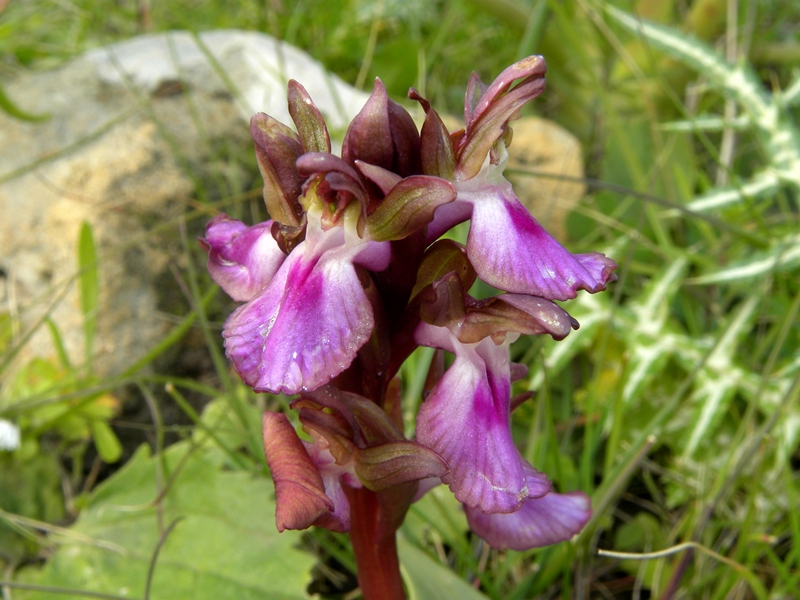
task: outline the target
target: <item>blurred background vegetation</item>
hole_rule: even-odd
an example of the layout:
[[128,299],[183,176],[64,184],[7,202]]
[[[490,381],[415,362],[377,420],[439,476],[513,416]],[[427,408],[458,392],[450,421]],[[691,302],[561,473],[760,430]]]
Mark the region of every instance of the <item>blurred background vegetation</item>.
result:
[[[88,49],[151,32],[234,28],[261,31],[303,49],[344,80],[366,90],[378,75],[398,102],[413,85],[440,111],[460,115],[467,78],[475,70],[488,82],[507,65],[534,52],[548,59],[548,90],[526,111],[553,120],[578,137],[584,154],[588,193],[567,219],[568,248],[574,252],[601,250],[618,260],[620,279],[604,294],[582,297],[565,306],[583,325],[565,341],[521,340],[511,349],[531,370],[518,389],[538,392],[514,414],[514,430],[524,455],[563,490],[582,489],[593,496],[594,517],[580,538],[554,547],[522,553],[493,551],[468,534],[459,509],[446,492],[430,494],[412,509],[403,531],[402,554],[410,589],[420,598],[487,596],[491,598],[800,598],[800,452],[800,232],[800,132],[800,4],[789,0],[298,0],[11,0],[0,5],[0,86],[24,72],[53,69]],[[0,451],[0,566],[4,598],[56,598],[53,588],[102,592],[109,597],[305,597],[351,598],[355,584],[347,539],[324,531],[277,537],[272,528],[270,486],[260,449],[259,412],[288,406],[285,398],[253,395],[232,377],[221,352],[220,323],[231,309],[204,273],[204,258],[194,244],[184,244],[183,272],[192,303],[174,311],[175,328],[149,356],[133,358],[126,374],[104,382],[66,356],[33,362],[12,382],[1,375],[0,417],[20,425],[23,443],[16,452]],[[247,173],[239,189],[216,188],[202,173],[195,174],[197,209],[186,219],[194,232],[219,208],[248,215],[261,187],[250,148],[226,155]],[[93,231],[83,230],[77,266],[89,353],[96,288]],[[188,336],[200,340],[202,376],[159,371],[157,359]],[[413,410],[431,354],[418,351],[403,370],[407,410]],[[0,369],[5,369],[22,344],[10,313],[0,306]],[[120,416],[121,399],[144,406],[150,423],[130,423]],[[26,120],[24,99],[0,96],[5,113]],[[131,518],[108,517],[112,506],[126,506]]]

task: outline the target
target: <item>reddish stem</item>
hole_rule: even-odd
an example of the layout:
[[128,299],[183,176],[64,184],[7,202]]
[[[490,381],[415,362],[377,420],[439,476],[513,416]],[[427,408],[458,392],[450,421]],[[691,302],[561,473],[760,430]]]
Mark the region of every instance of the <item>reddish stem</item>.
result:
[[394,531],[387,533],[380,533],[381,511],[376,494],[365,488],[355,489],[344,486],[350,502],[351,524],[350,535],[355,555],[358,571],[357,576],[364,600],[406,600],[399,565]]

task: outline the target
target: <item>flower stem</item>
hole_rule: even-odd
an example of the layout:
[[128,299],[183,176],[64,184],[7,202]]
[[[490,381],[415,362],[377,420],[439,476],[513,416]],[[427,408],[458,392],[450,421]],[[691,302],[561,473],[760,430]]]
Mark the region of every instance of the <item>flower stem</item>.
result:
[[351,529],[350,534],[358,570],[357,576],[364,600],[406,600],[400,571],[396,545],[395,531],[382,531],[381,522],[381,508],[376,494],[365,488],[355,489],[344,486],[350,502],[351,518]]

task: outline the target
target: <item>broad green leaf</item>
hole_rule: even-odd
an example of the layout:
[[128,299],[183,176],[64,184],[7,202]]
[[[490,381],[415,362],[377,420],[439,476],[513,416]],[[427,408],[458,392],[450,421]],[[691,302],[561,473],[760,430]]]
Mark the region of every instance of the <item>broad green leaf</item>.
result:
[[[221,396],[209,402],[204,408],[201,417],[201,421],[207,428],[196,428],[192,434],[192,439],[197,445],[209,440],[208,431],[213,431],[217,442],[221,443],[224,447],[234,451],[248,446],[248,432],[231,409],[231,403],[229,397]],[[261,429],[261,410],[249,403],[241,403],[243,408],[250,430],[259,432],[259,440]]]
[[430,600],[451,599],[468,600],[486,600],[486,596],[476,590],[447,567],[441,564],[413,545],[401,535],[398,538],[398,551],[401,563],[401,569],[407,589],[409,600]]
[[[158,555],[149,596],[150,600],[164,600],[190,597],[194,600],[300,599],[308,597],[305,592],[314,558],[296,549],[301,535],[295,532],[277,533],[274,522],[274,494],[271,481],[246,471],[223,471],[224,455],[211,448],[198,449],[186,441],[169,448],[162,457],[152,457],[144,445],[125,466],[96,490],[72,530],[76,537],[59,536],[60,546],[38,576],[30,570],[23,571],[21,578],[41,584],[140,598],[144,596],[149,564],[166,529],[174,522],[174,527],[164,539]],[[14,598],[61,599],[60,595],[38,593],[34,596],[18,592]],[[92,538],[93,544],[81,543],[78,536]]]
[[81,308],[84,320],[85,351],[87,363],[91,358],[96,330],[97,312],[99,292],[99,275],[96,248],[91,225],[87,222],[83,222],[80,232],[78,250],[78,261],[80,296]]

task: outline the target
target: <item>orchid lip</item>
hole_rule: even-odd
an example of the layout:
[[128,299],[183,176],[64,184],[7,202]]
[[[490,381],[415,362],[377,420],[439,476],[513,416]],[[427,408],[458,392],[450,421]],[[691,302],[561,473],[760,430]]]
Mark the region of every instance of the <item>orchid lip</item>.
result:
[[475,344],[463,344],[446,328],[421,323],[417,330],[417,341],[424,344],[455,351],[456,359],[423,403],[417,418],[417,440],[435,451],[446,460],[451,471],[441,479],[449,485],[458,500],[469,507],[492,513],[509,513],[518,510],[526,499],[546,495],[551,489],[550,481],[526,462],[515,447],[510,428],[510,367],[508,363],[508,341],[498,346],[489,338]]
[[351,364],[360,348],[370,337],[374,324],[372,309],[355,269],[356,264],[368,263],[375,267],[385,267],[389,257],[388,244],[355,239],[348,242],[344,227],[335,227],[328,231],[322,231],[317,217],[309,212],[309,227],[306,239],[296,247],[283,263],[270,283],[259,295],[233,313],[226,323],[223,333],[227,353],[243,380],[257,391],[293,394],[305,389],[313,389],[327,383]]

